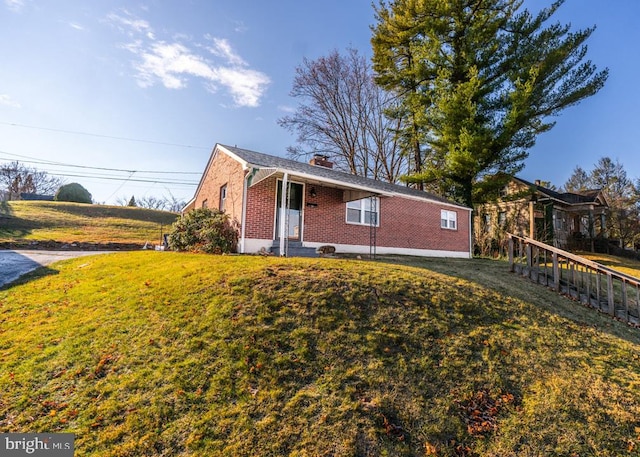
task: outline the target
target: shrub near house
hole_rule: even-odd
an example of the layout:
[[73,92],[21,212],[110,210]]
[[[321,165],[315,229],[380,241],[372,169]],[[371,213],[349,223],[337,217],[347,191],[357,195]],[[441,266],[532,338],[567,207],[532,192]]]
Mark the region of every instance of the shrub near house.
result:
[[175,250],[201,252],[219,254],[237,252],[238,233],[227,214],[218,210],[200,208],[186,214],[174,223],[172,231],[168,237],[169,247]]

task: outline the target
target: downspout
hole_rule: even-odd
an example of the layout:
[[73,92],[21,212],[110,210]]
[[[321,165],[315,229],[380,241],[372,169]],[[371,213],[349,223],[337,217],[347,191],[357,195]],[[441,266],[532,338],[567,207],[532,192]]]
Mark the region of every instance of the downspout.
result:
[[280,256],[286,256],[285,247],[285,222],[287,199],[288,177],[288,173],[285,172],[283,176],[282,183],[280,214],[279,241],[279,248]]
[[246,224],[247,202],[248,184],[248,180],[252,174],[253,169],[249,169],[244,178],[243,183],[242,207],[241,224],[240,252],[241,254],[245,254],[245,232]]
[[473,258],[473,236],[472,223],[472,219],[473,209],[469,211],[469,249],[470,259]]

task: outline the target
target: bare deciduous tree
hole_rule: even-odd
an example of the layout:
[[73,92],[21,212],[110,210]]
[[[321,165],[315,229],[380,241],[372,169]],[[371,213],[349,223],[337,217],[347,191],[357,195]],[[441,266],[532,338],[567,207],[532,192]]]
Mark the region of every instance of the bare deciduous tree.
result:
[[[123,197],[116,198],[116,204],[120,206],[134,206],[148,209],[175,212],[180,212],[187,202],[184,201],[177,198],[169,192],[169,196],[156,197],[154,196],[147,196],[139,198],[129,197],[131,198]],[[134,201],[135,205],[131,205],[132,200]]]
[[563,187],[569,191],[582,191],[590,189],[601,189],[609,206],[608,224],[610,236],[619,239],[622,248],[633,244],[640,235],[640,225],[639,221],[640,213],[638,206],[639,189],[628,176],[624,167],[619,161],[615,161],[608,157],[601,157],[589,173],[577,166],[573,174]]
[[357,50],[349,49],[346,57],[334,51],[328,56],[313,60],[305,60],[296,70],[291,96],[304,100],[293,114],[279,119],[279,125],[297,134],[297,146],[288,148],[290,155],[298,158],[315,154],[330,155],[338,168],[357,175],[393,182],[407,172],[406,159],[402,156],[394,132],[398,130],[398,121],[385,117],[385,110],[392,108],[393,101],[392,96],[381,89],[374,82],[371,67],[365,58],[359,55]]
[[24,193],[28,193],[48,195],[53,195],[63,183],[63,180],[51,176],[47,173],[24,165],[17,161],[9,163],[0,166],[0,189],[6,191],[6,200],[15,200],[20,199],[20,194]]

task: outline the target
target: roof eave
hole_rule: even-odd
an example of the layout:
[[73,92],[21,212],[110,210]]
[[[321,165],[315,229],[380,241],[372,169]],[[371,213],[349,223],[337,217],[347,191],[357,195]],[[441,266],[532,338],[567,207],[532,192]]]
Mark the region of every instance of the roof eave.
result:
[[[321,176],[283,168],[276,168],[277,172],[282,174],[286,173],[290,176],[298,177],[304,180],[314,181],[322,183],[326,183],[333,186],[344,189],[352,189],[367,192],[377,196],[386,197],[400,197],[413,200],[422,201],[427,201],[445,206],[471,211],[471,208],[451,202],[442,201],[431,198],[427,195],[423,197],[416,195],[411,195],[399,192],[388,191],[372,187],[349,183],[341,180],[328,178]],[[272,168],[255,164],[247,163],[247,168]]]

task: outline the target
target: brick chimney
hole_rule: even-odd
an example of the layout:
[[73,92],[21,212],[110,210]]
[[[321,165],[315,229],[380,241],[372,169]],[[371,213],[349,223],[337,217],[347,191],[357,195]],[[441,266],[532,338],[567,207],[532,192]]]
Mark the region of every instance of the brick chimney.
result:
[[309,163],[314,166],[318,166],[327,168],[332,169],[333,167],[333,163],[328,160],[328,156],[319,154],[315,154],[313,158],[311,159]]

